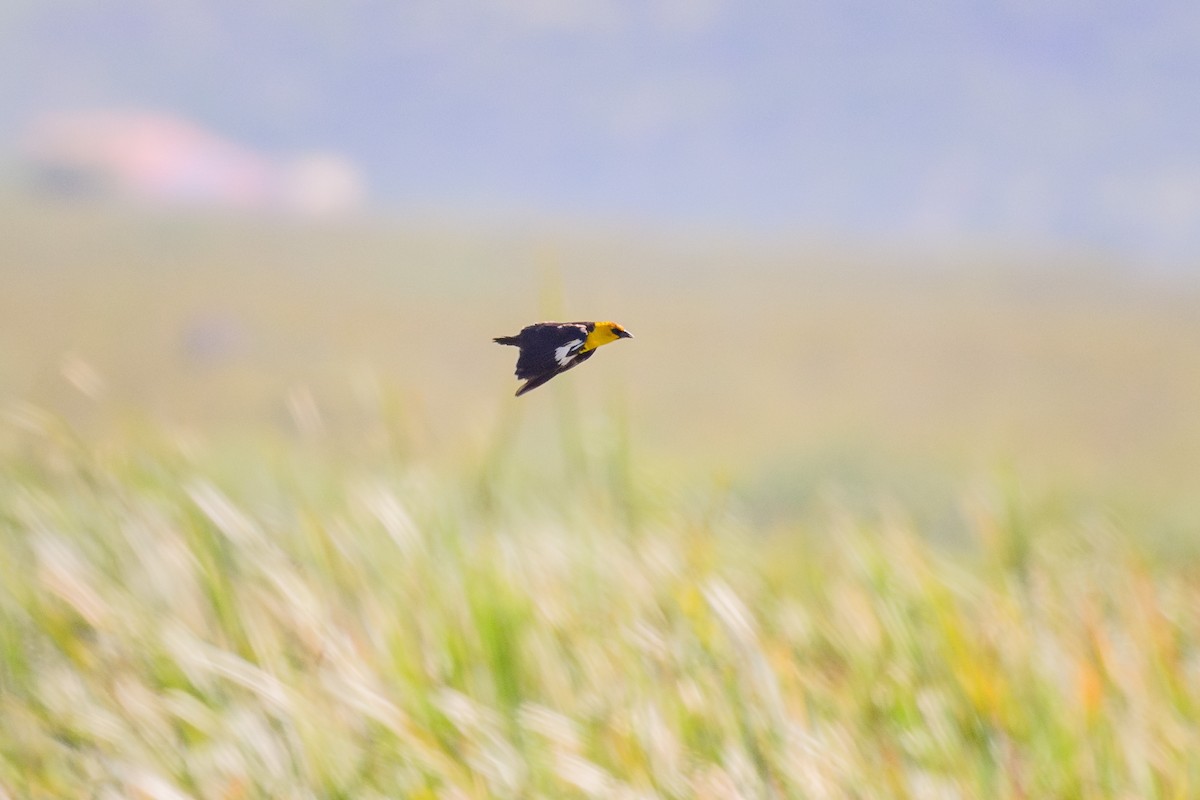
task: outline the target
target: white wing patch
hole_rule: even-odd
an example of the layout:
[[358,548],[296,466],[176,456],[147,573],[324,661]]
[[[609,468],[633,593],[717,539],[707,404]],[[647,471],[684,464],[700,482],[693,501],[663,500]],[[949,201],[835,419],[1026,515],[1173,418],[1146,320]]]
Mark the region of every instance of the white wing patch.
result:
[[554,356],[556,361],[560,366],[564,366],[580,348],[584,344],[584,340],[578,339],[556,348]]

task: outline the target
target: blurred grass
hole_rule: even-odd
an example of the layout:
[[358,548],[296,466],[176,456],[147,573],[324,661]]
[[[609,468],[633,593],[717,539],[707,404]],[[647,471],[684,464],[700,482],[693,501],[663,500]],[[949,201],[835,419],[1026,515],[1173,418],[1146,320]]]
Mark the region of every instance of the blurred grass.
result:
[[400,458],[354,464],[302,443],[237,449],[213,442],[142,436],[102,450],[83,444],[51,417],[27,413],[0,471],[0,789],[14,797],[134,796],[149,797],[714,797],[1187,797],[1197,793],[1200,561],[1157,558],[1101,514],[1046,514],[1018,489],[980,488],[962,498],[971,551],[939,551],[895,509],[862,519],[831,505],[811,527],[762,532],[717,495],[659,480],[616,455],[587,467],[597,474],[633,470],[627,482],[541,480],[464,464],[449,474]]
[[[381,407],[415,454],[434,457],[487,446],[508,407],[512,364],[489,340],[557,309],[571,317],[610,317],[624,322],[639,338],[571,375],[570,391],[589,407],[624,404],[642,458],[661,459],[674,468],[725,469],[769,483],[773,474],[823,471],[827,463],[879,462],[955,476],[1008,464],[1029,479],[1144,493],[1147,505],[1167,505],[1192,494],[1189,476],[1200,469],[1200,289],[1182,280],[1158,286],[1095,260],[961,252],[908,261],[882,251],[852,251],[799,243],[763,245],[711,233],[656,237],[627,231],[456,229],[431,223],[355,220],[319,224],[193,216],[149,216],[91,207],[39,207],[9,202],[4,208],[0,253],[5,285],[0,295],[0,402],[28,401],[56,410],[84,433],[144,415],[180,427],[294,431],[297,409],[328,436],[357,435]],[[549,391],[523,398],[528,427],[554,418]],[[559,438],[552,422],[528,436],[531,441]]]
[[[714,238],[678,243],[592,234],[471,234],[368,220],[321,226],[19,206],[4,218],[0,341],[0,797],[1189,797],[1199,793],[1197,697],[1200,638],[1195,475],[1200,473],[1200,319],[1192,290],[1133,283],[1089,264],[1026,272],[994,264],[864,267],[861,255],[740,245]],[[487,341],[557,306],[625,322],[639,337],[526,399],[512,400],[511,356]]]

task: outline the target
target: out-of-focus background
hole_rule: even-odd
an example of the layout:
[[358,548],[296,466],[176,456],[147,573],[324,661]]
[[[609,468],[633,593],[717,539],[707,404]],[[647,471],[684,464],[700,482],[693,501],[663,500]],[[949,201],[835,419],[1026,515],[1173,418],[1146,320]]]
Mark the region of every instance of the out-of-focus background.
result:
[[[1031,467],[1076,479],[1181,491],[1200,465],[1200,330],[1197,273],[1200,251],[1200,107],[1195,104],[1200,16],[1189,4],[943,4],[912,11],[884,3],[562,2],[252,4],[206,2],[18,3],[6,8],[0,33],[0,144],[3,203],[0,387],[5,399],[44,403],[84,426],[116,410],[186,425],[287,424],[289,396],[330,428],[363,422],[353,394],[387,389],[432,453],[490,435],[510,404],[512,355],[488,340],[542,317],[617,318],[640,336],[569,379],[589,410],[627,413],[644,457],[730,469],[760,488],[762,502],[786,502],[786,486],[832,470],[869,471],[898,456],[941,468]],[[544,415],[552,389],[526,400],[524,411]]]
[[[0,795],[69,795],[103,772],[118,794],[294,795],[297,784],[360,797],[365,786],[412,796],[714,796],[842,793],[871,773],[886,796],[1188,796],[1198,784],[1165,783],[1198,734],[1180,721],[1200,633],[1175,628],[1195,591],[1183,571],[1152,575],[1106,536],[1159,555],[1194,551],[1200,496],[1200,9],[1188,1],[959,3],[522,0],[306,3],[17,0],[0,9],[0,440],[5,479],[10,623],[1,639],[13,732],[0,754],[43,764],[29,784],[0,771]],[[543,318],[617,319],[637,336],[518,401],[512,351],[489,340]],[[80,684],[123,630],[132,651],[157,654],[118,690]],[[318,700],[315,676],[338,647],[350,647],[379,684],[355,673]],[[974,594],[928,545],[985,555]],[[159,719],[185,719],[178,764],[166,733],[136,752],[123,747]],[[262,726],[212,716],[231,679]],[[109,742],[99,721],[163,704]],[[945,656],[887,672],[891,649]],[[139,594],[178,567],[180,596]],[[88,694],[104,713],[76,721],[67,700]],[[361,728],[348,707],[371,709],[388,734]],[[900,523],[918,543],[876,551]],[[865,549],[836,550],[855,526],[862,519]],[[534,742],[555,737],[553,780]],[[279,718],[299,726],[298,739],[271,739]],[[188,628],[157,650],[166,618]],[[542,660],[513,661],[518,639]],[[424,608],[410,630],[395,609]],[[600,631],[626,631],[625,652]]]

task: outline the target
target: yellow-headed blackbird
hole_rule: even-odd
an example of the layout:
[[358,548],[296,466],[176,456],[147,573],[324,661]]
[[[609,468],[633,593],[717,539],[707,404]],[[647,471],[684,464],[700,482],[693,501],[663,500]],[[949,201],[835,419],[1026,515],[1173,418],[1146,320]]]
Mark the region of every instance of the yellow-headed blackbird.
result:
[[590,358],[598,347],[623,338],[634,338],[622,326],[610,321],[592,322],[545,322],[529,325],[514,336],[495,337],[494,342],[520,347],[520,352],[515,373],[518,378],[526,381],[516,392],[517,397],[542,385],[557,375],[568,370]]

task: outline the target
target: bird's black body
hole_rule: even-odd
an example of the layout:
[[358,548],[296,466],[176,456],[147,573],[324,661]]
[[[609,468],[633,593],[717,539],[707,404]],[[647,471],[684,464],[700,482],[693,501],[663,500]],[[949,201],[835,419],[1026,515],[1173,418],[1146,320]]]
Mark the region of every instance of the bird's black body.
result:
[[514,345],[520,348],[520,354],[516,368],[516,376],[521,379],[532,378],[563,366],[555,357],[556,351],[562,347],[571,345],[576,342],[581,347],[595,325],[591,323],[538,323],[524,328],[516,337],[497,337],[494,341],[501,344]]
[[[599,345],[621,338],[631,338],[630,334],[612,323],[580,322],[545,322],[526,326],[516,336],[495,337],[494,342],[518,347],[520,351],[515,373],[518,378],[527,381],[517,391],[517,397],[542,385],[554,377],[589,359]],[[598,330],[596,325],[605,326]]]

